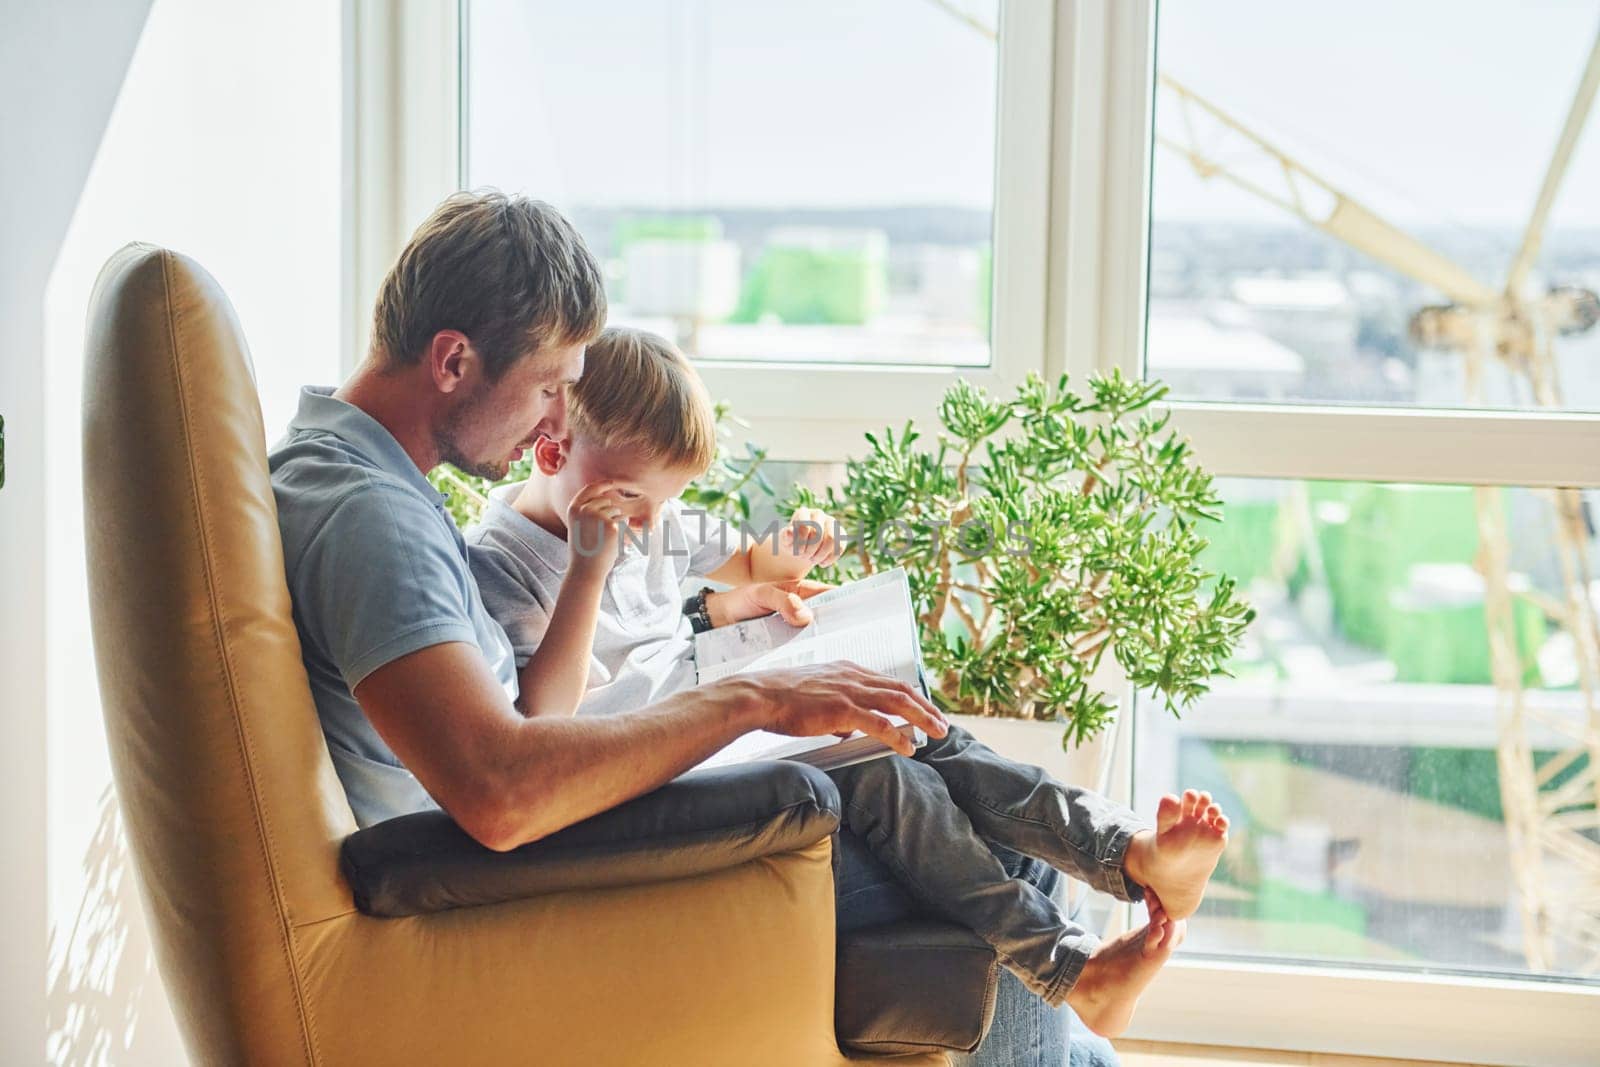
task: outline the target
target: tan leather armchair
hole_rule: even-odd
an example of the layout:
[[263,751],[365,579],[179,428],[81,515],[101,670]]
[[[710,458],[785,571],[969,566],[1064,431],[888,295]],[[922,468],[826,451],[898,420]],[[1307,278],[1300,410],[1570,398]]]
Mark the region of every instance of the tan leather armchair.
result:
[[[114,773],[161,972],[196,1064],[489,1064],[824,1065],[848,1062],[835,1037],[835,941],[829,839],[710,873],[646,885],[570,891],[404,918],[378,919],[358,912],[339,865],[340,844],[356,827],[326,750],[305,677],[285,583],[261,418],[244,343],[230,306],[214,280],[191,260],[150,246],[128,246],[106,264],[92,300],[84,394],[86,520],[95,648]],[[895,1062],[945,1064],[943,1054],[924,1052]]]

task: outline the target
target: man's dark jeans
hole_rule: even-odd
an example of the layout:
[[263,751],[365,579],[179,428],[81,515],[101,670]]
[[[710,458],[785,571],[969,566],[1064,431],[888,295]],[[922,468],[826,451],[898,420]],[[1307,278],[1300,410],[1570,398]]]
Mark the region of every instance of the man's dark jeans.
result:
[[[954,1067],[1065,1067],[1068,1063],[1068,1040],[1071,1033],[1071,1067],[1114,1067],[1120,1062],[1109,1043],[1085,1029],[1067,1007],[1051,1008],[1027,989],[1014,974],[1001,969],[994,1018],[989,1032],[976,1053],[952,1055]],[[909,896],[884,866],[875,859],[863,841],[844,829],[835,837],[835,877],[839,929],[847,931],[929,913]],[[1065,878],[1049,865],[1000,846],[989,847],[1009,872],[1060,902],[1065,900]]]

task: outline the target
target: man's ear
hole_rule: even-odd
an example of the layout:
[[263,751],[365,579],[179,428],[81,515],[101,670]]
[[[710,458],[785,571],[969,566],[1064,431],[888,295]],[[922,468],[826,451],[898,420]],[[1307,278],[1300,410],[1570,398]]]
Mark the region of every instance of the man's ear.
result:
[[541,473],[547,476],[553,476],[563,468],[567,459],[565,442],[555,440],[542,434],[533,444],[533,457],[536,466]]
[[461,384],[478,360],[478,354],[464,334],[454,330],[441,330],[434,335],[425,356],[434,385],[441,393],[453,393]]

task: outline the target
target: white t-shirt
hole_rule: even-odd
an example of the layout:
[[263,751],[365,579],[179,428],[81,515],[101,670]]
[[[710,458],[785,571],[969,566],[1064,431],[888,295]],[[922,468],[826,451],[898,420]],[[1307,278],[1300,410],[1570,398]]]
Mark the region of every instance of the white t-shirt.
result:
[[[598,617],[582,714],[605,714],[639,709],[695,684],[692,630],[682,611],[684,582],[691,577],[703,577],[721,566],[739,547],[739,535],[732,527],[678,500],[663,507],[658,523],[635,543],[624,537],[625,551],[607,576]],[[487,610],[509,636],[518,669],[525,665],[545,635],[570,556],[569,543],[517,512],[509,503],[521,489],[521,483],[494,490],[481,522],[466,532],[471,568]]]

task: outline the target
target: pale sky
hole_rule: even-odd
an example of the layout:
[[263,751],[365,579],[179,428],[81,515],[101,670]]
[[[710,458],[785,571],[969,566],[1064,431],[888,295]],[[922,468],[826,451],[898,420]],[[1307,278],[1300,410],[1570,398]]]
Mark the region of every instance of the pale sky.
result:
[[471,10],[469,179],[543,197],[561,205],[832,207],[925,204],[991,206],[996,68],[994,44],[924,0],[535,0],[477,0]]
[[[986,39],[923,0],[479,0],[472,6],[470,180],[529,192],[565,205],[735,205],[778,208],[940,204],[986,207],[992,198],[994,48]],[[1526,219],[1600,21],[1600,0],[1163,0],[1157,62],[1379,213],[1405,224],[1519,225]],[[1239,193],[1200,182],[1157,149],[1155,214],[1162,218],[1281,221],[1283,215]],[[1600,224],[1600,114],[1598,108],[1567,177],[1553,225]]]
[[[1397,222],[1521,225],[1529,214],[1600,24],[1600,3],[1595,0],[1163,0],[1156,62],[1161,69],[1239,118],[1358,200]],[[1282,214],[1240,193],[1202,183],[1166,149],[1156,149],[1155,210],[1163,218],[1278,220]],[[1553,225],[1600,225],[1600,108],[1594,109],[1569,169],[1553,217]]]

